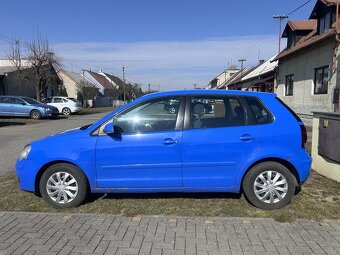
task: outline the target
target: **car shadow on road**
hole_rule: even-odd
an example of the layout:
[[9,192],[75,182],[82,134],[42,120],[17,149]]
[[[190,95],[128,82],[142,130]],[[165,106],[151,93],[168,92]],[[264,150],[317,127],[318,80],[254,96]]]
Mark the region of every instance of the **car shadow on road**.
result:
[[6,121],[2,121],[0,118],[0,129],[1,127],[14,126],[19,126],[26,125],[26,123],[24,122]]

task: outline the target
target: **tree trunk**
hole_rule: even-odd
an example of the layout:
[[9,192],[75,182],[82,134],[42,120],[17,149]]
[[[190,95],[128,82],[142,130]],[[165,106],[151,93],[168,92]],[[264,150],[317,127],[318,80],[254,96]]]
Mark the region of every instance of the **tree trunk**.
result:
[[40,103],[41,99],[41,96],[40,89],[37,88],[36,91],[36,97],[37,101],[39,101]]

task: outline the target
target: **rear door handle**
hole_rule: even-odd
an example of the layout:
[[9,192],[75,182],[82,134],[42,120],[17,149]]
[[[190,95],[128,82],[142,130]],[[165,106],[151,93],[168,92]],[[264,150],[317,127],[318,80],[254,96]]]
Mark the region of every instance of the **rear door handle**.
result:
[[171,139],[173,138],[167,138],[163,140],[163,144],[166,145],[176,144],[178,141],[176,140]]
[[245,135],[240,136],[240,140],[245,141],[250,141],[256,139],[254,137],[248,134],[243,134]]

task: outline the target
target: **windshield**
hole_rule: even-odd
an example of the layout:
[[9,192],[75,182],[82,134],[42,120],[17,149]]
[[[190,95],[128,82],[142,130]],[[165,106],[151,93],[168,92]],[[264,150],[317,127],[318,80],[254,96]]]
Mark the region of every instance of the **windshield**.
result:
[[32,98],[26,97],[21,98],[28,103],[31,104],[39,104],[41,103]]

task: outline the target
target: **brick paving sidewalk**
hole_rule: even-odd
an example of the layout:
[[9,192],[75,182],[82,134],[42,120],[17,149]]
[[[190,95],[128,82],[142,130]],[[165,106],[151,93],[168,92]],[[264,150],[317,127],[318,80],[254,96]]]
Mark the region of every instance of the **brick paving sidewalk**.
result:
[[326,221],[320,224],[312,221],[299,220],[293,223],[278,223],[272,219],[250,218],[199,218],[152,216],[130,217],[106,215],[25,213],[0,212],[0,254],[82,254],[86,253],[95,254],[232,254],[340,254],[340,220],[334,221]]

